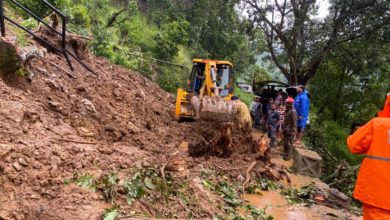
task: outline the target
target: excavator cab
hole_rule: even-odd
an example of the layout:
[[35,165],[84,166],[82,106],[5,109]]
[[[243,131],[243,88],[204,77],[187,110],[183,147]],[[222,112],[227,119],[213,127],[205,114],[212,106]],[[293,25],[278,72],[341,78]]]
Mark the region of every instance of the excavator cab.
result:
[[193,59],[193,66],[190,77],[188,81],[187,89],[179,88],[177,92],[175,115],[177,119],[194,119],[194,112],[191,105],[190,100],[191,96],[199,96],[200,98],[204,96],[216,97],[217,96],[221,97],[229,101],[233,95],[233,89],[234,91],[233,82],[233,66],[230,62],[226,61],[209,60],[199,59]]

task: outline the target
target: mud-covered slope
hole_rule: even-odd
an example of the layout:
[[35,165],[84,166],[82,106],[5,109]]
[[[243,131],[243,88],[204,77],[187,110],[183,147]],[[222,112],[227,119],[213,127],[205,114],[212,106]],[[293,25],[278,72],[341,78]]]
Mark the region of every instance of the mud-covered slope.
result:
[[[86,61],[97,73],[97,77],[75,63],[77,79],[70,78],[62,69],[69,70],[65,60],[59,55],[47,53],[43,59],[33,59],[30,71],[35,74],[31,82],[23,77],[2,74],[0,85],[0,219],[100,219],[104,208],[112,206],[105,202],[101,195],[81,188],[75,185],[65,185],[64,181],[75,173],[90,173],[98,176],[111,170],[129,168],[143,163],[157,166],[164,162],[156,158],[175,148],[189,133],[190,125],[176,123],[172,117],[174,96],[164,91],[156,84],[138,74],[112,64],[102,58],[91,57]],[[57,67],[49,62],[56,63]]]

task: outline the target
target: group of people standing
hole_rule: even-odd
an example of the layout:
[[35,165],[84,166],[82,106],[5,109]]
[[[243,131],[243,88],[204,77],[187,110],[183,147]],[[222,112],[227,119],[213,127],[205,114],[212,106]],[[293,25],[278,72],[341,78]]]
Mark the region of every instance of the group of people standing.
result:
[[270,138],[270,147],[276,149],[277,141],[283,139],[283,145],[284,149],[283,154],[283,159],[287,160],[291,159],[293,143],[294,141],[300,142],[308,121],[309,108],[310,104],[308,93],[302,85],[296,87],[298,95],[294,98],[283,93],[283,91],[279,90],[274,97],[268,97],[264,100],[259,96],[255,97],[250,107],[250,110],[253,121],[253,127],[258,129],[263,128]]

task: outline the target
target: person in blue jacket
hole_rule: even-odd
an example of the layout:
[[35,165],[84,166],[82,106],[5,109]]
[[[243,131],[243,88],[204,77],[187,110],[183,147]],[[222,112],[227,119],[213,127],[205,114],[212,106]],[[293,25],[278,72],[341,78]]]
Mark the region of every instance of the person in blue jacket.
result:
[[298,95],[296,96],[294,104],[294,107],[297,113],[297,133],[296,142],[301,142],[302,136],[307,124],[309,113],[309,109],[310,103],[309,99],[308,94],[303,85],[298,85],[297,88]]

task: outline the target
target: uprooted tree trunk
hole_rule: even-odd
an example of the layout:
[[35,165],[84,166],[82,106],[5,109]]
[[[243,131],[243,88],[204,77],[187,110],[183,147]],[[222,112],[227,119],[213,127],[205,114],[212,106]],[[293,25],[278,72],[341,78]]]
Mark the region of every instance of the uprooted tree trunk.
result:
[[251,154],[262,155],[260,157],[264,156],[264,153],[260,153],[261,151],[261,141],[254,138],[250,132],[240,129],[236,124],[232,123],[215,123],[207,121],[197,121],[197,133],[194,140],[189,144],[189,152],[190,156],[198,157],[201,156],[208,156],[229,157],[232,153],[246,154],[244,153]]
[[189,154],[192,156],[213,155],[221,157],[227,157],[236,152],[241,153],[258,152],[259,142],[254,140],[252,134],[250,113],[246,105],[238,101],[227,101],[220,97],[201,97],[193,96],[190,101],[195,113],[197,121],[197,134],[194,140],[190,143],[189,150]]

